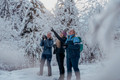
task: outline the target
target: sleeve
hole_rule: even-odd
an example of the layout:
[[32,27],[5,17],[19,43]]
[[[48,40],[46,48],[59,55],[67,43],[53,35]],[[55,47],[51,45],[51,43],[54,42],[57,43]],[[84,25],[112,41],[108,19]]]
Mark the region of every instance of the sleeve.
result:
[[40,46],[44,46],[44,40],[42,38],[40,45]]
[[77,37],[75,37],[73,41],[73,43],[76,43],[74,44],[79,43],[81,42],[81,39]]
[[47,47],[53,47],[53,40],[47,40],[46,48]]
[[53,31],[56,37],[63,43],[64,43],[64,40],[54,31]]

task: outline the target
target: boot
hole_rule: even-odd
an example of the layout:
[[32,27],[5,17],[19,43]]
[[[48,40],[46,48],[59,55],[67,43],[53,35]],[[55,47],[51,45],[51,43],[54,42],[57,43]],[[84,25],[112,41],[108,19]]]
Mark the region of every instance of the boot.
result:
[[72,75],[71,71],[69,74],[68,72],[67,79],[67,80],[71,80]]
[[76,78],[76,80],[80,80],[80,72],[75,72]]
[[52,76],[52,72],[50,71],[48,71],[48,76]]
[[47,63],[48,67],[48,76],[52,76],[52,69],[50,63]]
[[64,80],[64,74],[60,75],[59,79],[57,80]]

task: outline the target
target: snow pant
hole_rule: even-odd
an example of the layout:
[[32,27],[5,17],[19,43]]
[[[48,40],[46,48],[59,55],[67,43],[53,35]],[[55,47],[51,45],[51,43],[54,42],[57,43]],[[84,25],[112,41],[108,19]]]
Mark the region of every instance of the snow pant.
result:
[[80,80],[80,72],[78,66],[79,61],[79,57],[68,58],[67,56],[67,80],[71,80],[72,74],[72,66],[76,76],[76,80]]
[[52,55],[44,54],[43,54],[41,58],[40,71],[40,75],[43,75],[43,69],[45,61],[46,60],[47,60],[48,72],[48,76],[51,76],[52,74],[51,67],[51,63]]
[[64,57],[65,57],[64,53],[56,53],[56,57],[59,69],[60,75],[60,76],[64,76],[65,71],[64,66]]

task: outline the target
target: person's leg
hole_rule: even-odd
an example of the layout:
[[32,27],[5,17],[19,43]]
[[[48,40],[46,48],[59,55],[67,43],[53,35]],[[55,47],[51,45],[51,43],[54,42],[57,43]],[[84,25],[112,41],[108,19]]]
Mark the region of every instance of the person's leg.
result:
[[80,80],[80,71],[76,72],[75,71],[76,79],[76,80]]
[[60,62],[60,57],[59,53],[56,53],[56,58],[59,70],[59,73],[61,73]]
[[80,80],[80,72],[78,67],[79,61],[79,57],[75,57],[77,58],[72,58],[71,60],[73,68],[75,72],[76,78],[76,80]]
[[64,75],[65,71],[64,66],[64,57],[65,57],[63,53],[60,53],[59,58],[59,65],[60,75],[59,80],[64,80]]
[[52,72],[51,63],[52,56],[51,55],[49,56],[48,54],[47,58],[47,62],[48,70],[48,76],[52,76]]
[[72,74],[72,66],[71,59],[69,58],[67,58],[67,80],[71,80]]
[[45,61],[45,56],[43,54],[41,59],[40,66],[40,75],[43,75],[43,69]]
[[64,74],[65,72],[64,63],[64,59],[65,55],[63,53],[60,58],[60,63],[61,67],[60,65],[61,69],[61,74]]

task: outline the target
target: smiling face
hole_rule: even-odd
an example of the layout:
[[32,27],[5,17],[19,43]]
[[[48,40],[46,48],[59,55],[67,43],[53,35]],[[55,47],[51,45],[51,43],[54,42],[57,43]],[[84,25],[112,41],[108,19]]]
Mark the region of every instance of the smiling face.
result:
[[74,29],[73,29],[69,31],[69,35],[71,35],[75,34],[75,33]]

